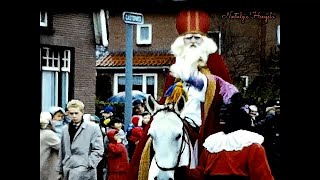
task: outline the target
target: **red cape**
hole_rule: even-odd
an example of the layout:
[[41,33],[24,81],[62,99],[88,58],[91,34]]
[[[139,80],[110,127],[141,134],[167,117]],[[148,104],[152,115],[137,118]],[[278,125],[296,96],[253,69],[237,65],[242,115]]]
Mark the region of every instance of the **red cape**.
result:
[[[199,147],[199,157],[203,149],[202,145],[206,137],[216,132],[220,131],[219,120],[219,115],[220,107],[223,101],[221,95],[219,95],[220,88],[218,82],[217,83],[216,89],[213,101],[208,113],[206,120],[204,120],[202,125],[200,129],[198,140]],[[152,117],[151,119],[144,129],[144,132],[140,140],[135,149],[134,153],[130,162],[129,175],[129,180],[138,180],[138,174],[140,161],[143,149],[148,139],[148,135],[147,135],[150,124],[152,121]],[[231,83],[231,79],[227,67],[222,58],[219,54],[215,53],[214,54],[210,54],[208,60],[207,65],[212,74],[216,75],[220,77],[226,81]],[[164,96],[165,92],[174,82],[175,78],[168,74],[166,78],[163,94],[159,102],[160,104],[164,104],[165,100]],[[202,105],[203,107],[203,102]]]
[[195,179],[199,180],[203,179],[207,175],[213,176],[212,179],[216,176],[220,176],[223,175],[227,177],[230,176],[248,177],[255,180],[272,180],[274,179],[271,172],[270,166],[269,166],[264,147],[259,144],[255,143],[251,145],[240,150],[230,151],[223,151],[216,153],[211,153],[205,149],[204,150],[200,157],[199,164],[196,169],[187,170],[188,179]]

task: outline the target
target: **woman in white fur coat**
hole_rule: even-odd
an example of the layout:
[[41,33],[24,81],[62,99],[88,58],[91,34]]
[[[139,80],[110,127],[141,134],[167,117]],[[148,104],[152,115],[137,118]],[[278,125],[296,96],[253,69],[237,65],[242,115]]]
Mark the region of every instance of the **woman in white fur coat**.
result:
[[51,118],[51,114],[48,112],[41,112],[40,117],[40,180],[59,180],[61,176],[59,174],[56,170],[56,168],[59,162],[59,157],[58,155],[60,147],[61,140],[57,134],[53,131],[49,122],[50,122]]

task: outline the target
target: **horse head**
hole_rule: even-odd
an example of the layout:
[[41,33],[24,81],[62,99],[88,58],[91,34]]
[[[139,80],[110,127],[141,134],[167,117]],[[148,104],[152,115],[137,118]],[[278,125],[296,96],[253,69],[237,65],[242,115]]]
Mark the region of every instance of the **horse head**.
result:
[[178,167],[184,165],[189,165],[189,159],[192,148],[189,147],[189,139],[188,135],[184,126],[183,119],[181,119],[180,114],[184,107],[186,101],[184,96],[180,96],[177,102],[173,104],[164,105],[160,105],[154,100],[152,96],[147,96],[146,106],[153,117],[148,133],[152,139],[152,143],[155,153],[153,158],[151,164],[149,171],[149,179],[164,180],[174,179],[174,170]]

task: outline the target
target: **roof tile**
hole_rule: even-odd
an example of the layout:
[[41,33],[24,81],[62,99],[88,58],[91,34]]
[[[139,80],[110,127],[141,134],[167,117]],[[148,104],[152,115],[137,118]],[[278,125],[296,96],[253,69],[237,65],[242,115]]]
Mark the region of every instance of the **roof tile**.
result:
[[[174,63],[175,59],[175,58],[172,54],[164,53],[137,53],[133,55],[133,66],[169,66]],[[125,54],[123,53],[110,53],[104,58],[96,62],[96,67],[121,67],[125,66]]]

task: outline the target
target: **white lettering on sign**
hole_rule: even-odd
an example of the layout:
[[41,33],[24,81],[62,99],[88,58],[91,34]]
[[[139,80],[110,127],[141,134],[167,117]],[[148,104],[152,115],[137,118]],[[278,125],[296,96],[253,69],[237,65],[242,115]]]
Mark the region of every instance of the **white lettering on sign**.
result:
[[142,24],[144,23],[144,19],[142,14],[141,13],[127,12],[123,12],[123,20],[125,23],[132,24]]
[[143,21],[142,20],[142,17],[140,16],[133,16],[129,14],[126,14],[125,17],[126,21],[139,22]]

